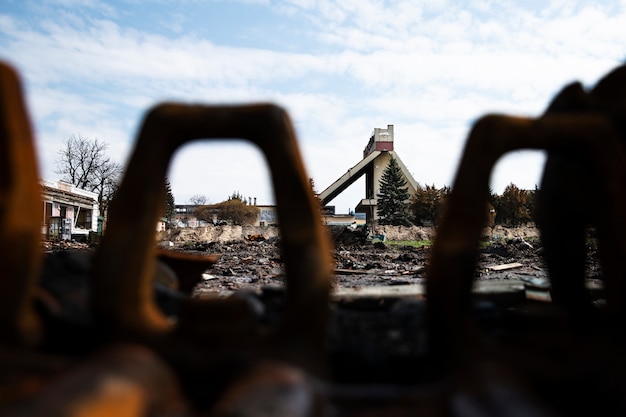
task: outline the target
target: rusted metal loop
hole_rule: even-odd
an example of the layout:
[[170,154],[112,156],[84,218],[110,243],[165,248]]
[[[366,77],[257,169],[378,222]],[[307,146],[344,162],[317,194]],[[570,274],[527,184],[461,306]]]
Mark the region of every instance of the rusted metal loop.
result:
[[[432,342],[431,347],[434,361],[442,368],[459,366],[472,360],[477,349],[476,336],[470,310],[471,292],[481,231],[486,218],[485,206],[488,198],[490,176],[494,165],[505,154],[514,150],[531,149],[560,152],[574,149],[584,155],[588,155],[591,163],[596,163],[588,169],[597,171],[597,177],[606,188],[604,195],[607,199],[599,208],[607,223],[614,225],[607,233],[607,238],[616,243],[614,251],[608,255],[612,260],[610,264],[615,265],[626,256],[626,223],[620,217],[626,212],[624,166],[625,162],[624,147],[611,119],[600,113],[580,113],[575,115],[569,114],[547,115],[538,119],[493,115],[484,116],[474,126],[468,138],[432,251],[427,281],[428,317]],[[626,278],[623,268],[604,271],[608,293],[614,285],[620,291]],[[620,292],[614,302],[624,306],[624,293]]]
[[323,229],[319,210],[314,200],[292,127],[286,112],[275,105],[215,106],[161,104],[152,109],[146,116],[116,199],[111,205],[107,229],[95,257],[93,306],[95,319],[112,329],[142,332],[168,332],[172,327],[157,309],[152,298],[151,279],[155,249],[155,225],[160,215],[164,194],[163,184],[171,157],[177,148],[191,141],[201,139],[245,139],[258,146],[262,151],[268,163],[274,187],[286,272],[286,310],[279,329],[286,335],[285,340],[319,347],[323,344],[328,316],[331,269],[330,246]]
[[32,305],[32,296],[39,273],[41,261],[40,238],[40,216],[41,198],[37,162],[31,128],[24,102],[18,75],[10,66],[0,62],[0,156],[2,160],[0,165],[0,269],[2,276],[0,280],[0,343],[33,345],[39,341],[41,336],[40,326]]

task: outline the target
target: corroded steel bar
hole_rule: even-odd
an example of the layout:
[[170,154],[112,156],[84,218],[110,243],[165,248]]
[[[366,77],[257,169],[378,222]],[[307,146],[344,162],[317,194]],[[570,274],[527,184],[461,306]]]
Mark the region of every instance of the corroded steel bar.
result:
[[626,257],[626,223],[623,218],[626,207],[626,152],[619,128],[624,119],[617,120],[607,111],[583,111],[576,114],[549,114],[537,119],[492,115],[481,118],[474,126],[469,135],[433,248],[428,272],[427,287],[429,325],[432,337],[432,352],[438,367],[454,367],[468,362],[477,352],[476,334],[470,312],[471,289],[477,258],[477,249],[486,214],[484,208],[488,195],[490,174],[496,161],[507,152],[522,149],[546,150],[551,154],[567,155],[571,151],[584,156],[589,170],[595,172],[601,192],[598,197],[597,217],[602,219],[603,239],[612,250],[604,254],[606,269],[604,273],[608,294],[614,293],[609,300],[612,309],[624,314],[626,295],[623,289],[626,276],[623,268],[618,267],[619,262]]
[[286,113],[274,105],[229,106],[202,106],[163,104],[152,109],[145,119],[116,200],[111,204],[107,231],[95,256],[95,275],[93,304],[96,318],[108,328],[136,332],[162,333],[170,330],[171,326],[155,306],[152,296],[151,280],[153,260],[155,256],[155,225],[160,213],[164,196],[163,184],[171,156],[177,148],[193,140],[219,138],[247,139],[262,150],[268,163],[274,185],[287,278],[286,287],[286,311],[278,332],[287,335],[288,342],[304,348],[319,349],[323,343],[328,316],[331,269],[330,247],[323,229],[319,212],[309,185],[291,124]]
[[40,242],[41,208],[41,195],[38,180],[38,170],[31,128],[24,103],[19,80],[14,70],[6,64],[0,63],[0,158],[2,158],[0,165],[0,269],[2,276],[0,280],[0,343],[35,345],[40,338],[40,327],[32,306],[32,297],[41,264]]

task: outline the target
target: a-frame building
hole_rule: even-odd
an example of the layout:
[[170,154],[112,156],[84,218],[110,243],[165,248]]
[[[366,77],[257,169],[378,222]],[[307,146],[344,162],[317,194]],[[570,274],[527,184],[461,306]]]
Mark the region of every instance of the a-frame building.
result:
[[317,196],[325,206],[365,174],[365,197],[357,205],[355,209],[356,213],[365,213],[367,221],[378,219],[377,212],[377,201],[380,190],[380,180],[392,156],[396,160],[407,183],[409,193],[412,197],[420,186],[414,179],[400,158],[394,150],[394,132],[393,125],[388,125],[386,129],[382,128],[375,128],[363,153],[364,158]]

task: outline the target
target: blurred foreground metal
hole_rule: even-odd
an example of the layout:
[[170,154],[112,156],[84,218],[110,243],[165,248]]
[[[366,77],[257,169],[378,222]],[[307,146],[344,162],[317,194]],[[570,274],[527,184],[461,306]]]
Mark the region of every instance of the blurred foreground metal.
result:
[[[578,82],[568,86],[556,97],[542,117],[535,119],[495,115],[484,116],[475,124],[469,136],[432,253],[427,285],[429,330],[431,337],[431,358],[438,373],[465,376],[462,389],[494,407],[494,415],[506,415],[505,393],[492,390],[496,386],[525,394],[525,403],[539,406],[545,413],[621,415],[626,409],[623,399],[626,392],[624,360],[624,333],[626,322],[626,269],[623,264],[626,254],[626,97],[626,66],[621,66],[606,76],[587,94]],[[471,310],[471,293],[481,229],[486,219],[485,205],[487,201],[490,175],[495,162],[506,153],[521,149],[547,150],[548,157],[541,186],[536,217],[540,229],[555,302],[547,306],[533,306],[519,310],[511,325],[518,327],[506,349],[494,350],[487,348],[479,336]],[[587,227],[594,227],[598,233],[605,291],[606,306],[600,309],[592,307],[584,286]]]

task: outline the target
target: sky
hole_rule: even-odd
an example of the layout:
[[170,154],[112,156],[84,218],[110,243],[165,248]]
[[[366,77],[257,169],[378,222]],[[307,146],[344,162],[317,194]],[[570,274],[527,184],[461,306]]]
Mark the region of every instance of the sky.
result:
[[[527,0],[523,1],[481,0],[344,0],[208,0],[154,1],[128,0],[3,0],[0,4],[0,58],[20,72],[35,135],[41,178],[57,181],[57,163],[64,141],[74,134],[106,142],[108,156],[123,165],[128,160],[145,113],[157,103],[232,104],[275,103],[289,112],[307,173],[320,193],[359,161],[373,129],[394,125],[396,152],[420,185],[452,185],[463,146],[473,122],[487,113],[539,117],[553,96],[566,84],[578,80],[588,88],[611,69],[626,61],[626,1]],[[205,195],[209,204],[223,201],[235,192],[256,199],[258,204],[274,204],[270,175],[261,152],[247,141],[198,141],[178,149],[167,172],[177,204],[187,204],[193,195]],[[532,190],[539,183],[545,156],[537,151],[520,151],[503,157],[492,174],[491,187],[498,194],[510,183]],[[362,178],[331,202],[339,213],[349,213],[364,196],[365,186]]]

